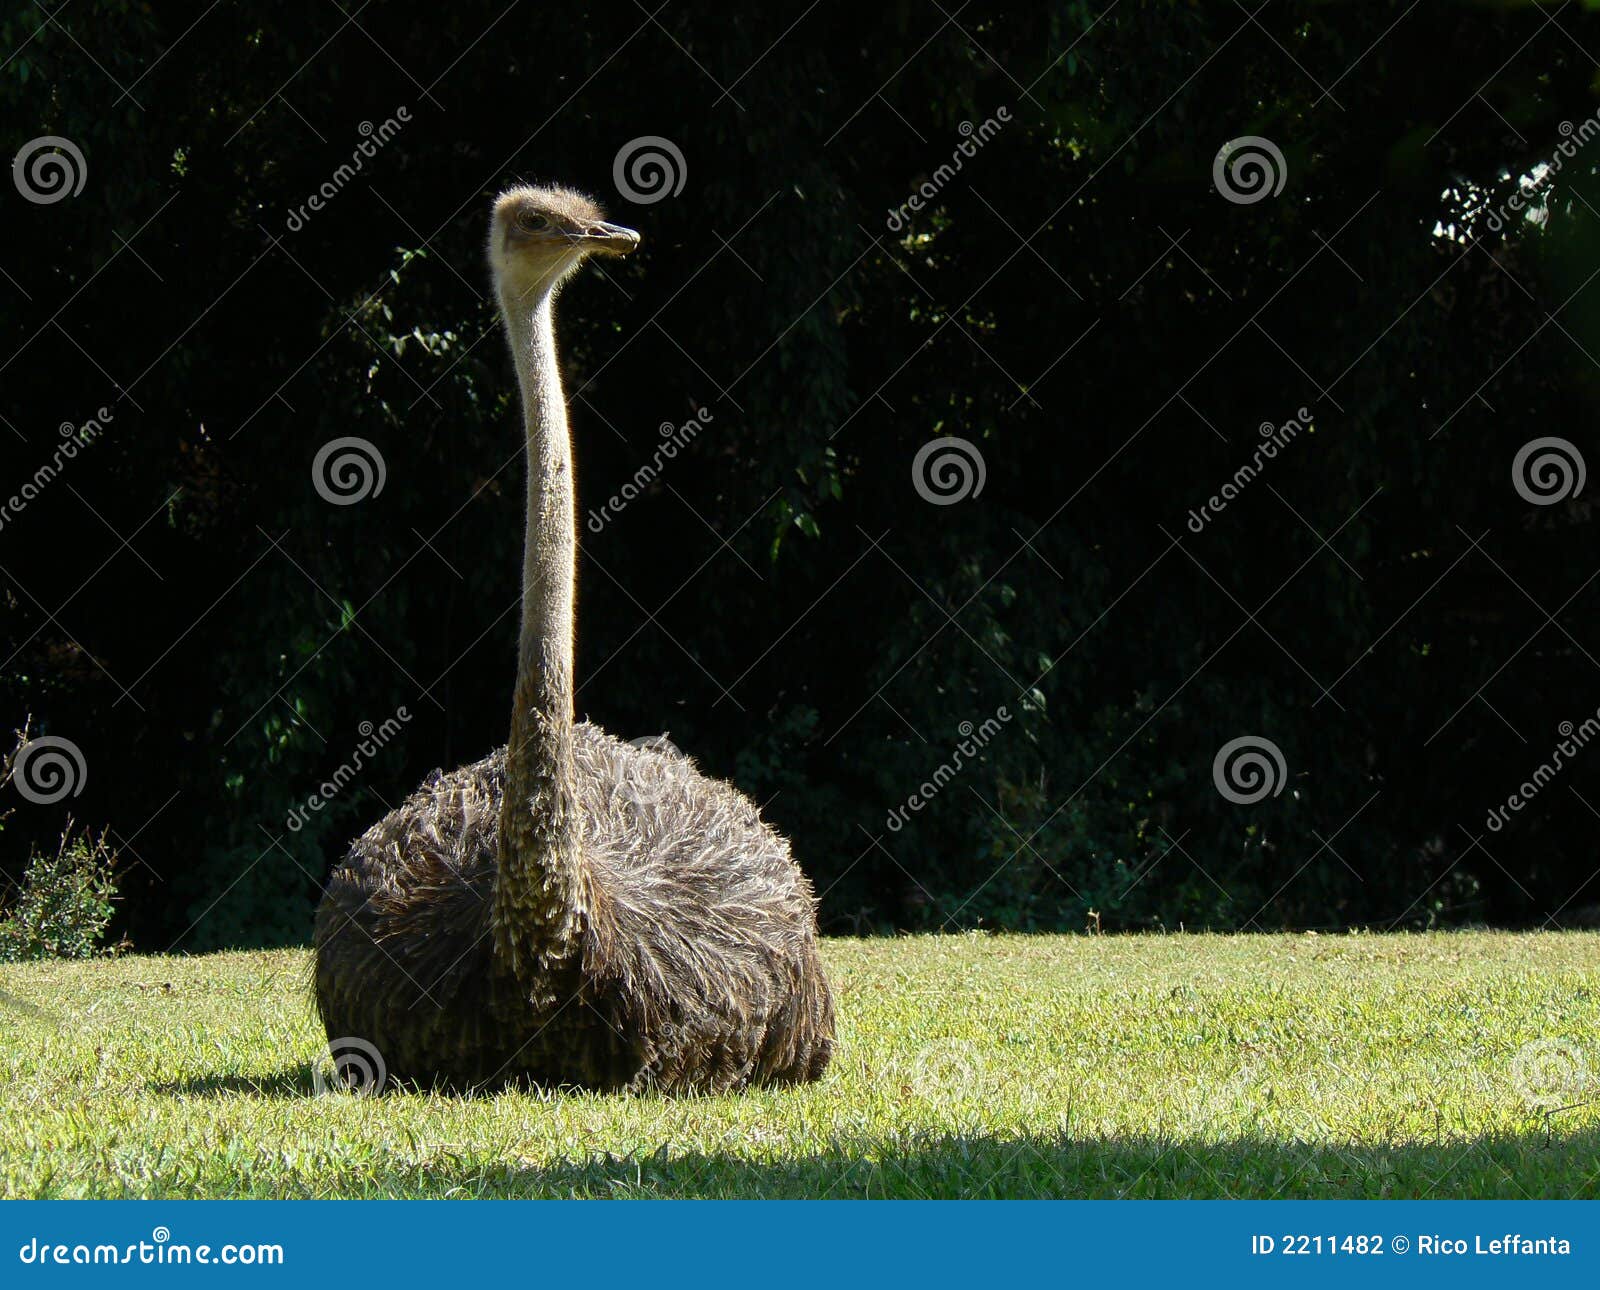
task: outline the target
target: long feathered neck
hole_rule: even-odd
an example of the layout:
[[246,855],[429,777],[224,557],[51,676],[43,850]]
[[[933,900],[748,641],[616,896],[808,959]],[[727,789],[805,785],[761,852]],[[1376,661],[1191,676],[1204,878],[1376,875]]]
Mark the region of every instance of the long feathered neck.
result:
[[519,298],[502,288],[501,301],[520,384],[526,432],[527,501],[520,640],[498,838],[498,862],[492,916],[496,953],[518,976],[553,969],[578,953],[588,911],[573,754],[573,627],[576,545],[572,450],[556,352],[552,289],[540,289]]

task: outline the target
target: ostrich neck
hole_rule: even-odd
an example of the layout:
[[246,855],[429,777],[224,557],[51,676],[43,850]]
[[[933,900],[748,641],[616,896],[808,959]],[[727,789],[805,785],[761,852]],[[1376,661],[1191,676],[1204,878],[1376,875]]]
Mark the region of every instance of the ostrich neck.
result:
[[575,586],[575,506],[571,443],[556,354],[552,291],[523,302],[501,295],[521,391],[526,432],[527,495],[521,626],[498,838],[498,860],[492,915],[496,954],[518,975],[549,970],[575,956],[588,917],[573,755],[573,617]]

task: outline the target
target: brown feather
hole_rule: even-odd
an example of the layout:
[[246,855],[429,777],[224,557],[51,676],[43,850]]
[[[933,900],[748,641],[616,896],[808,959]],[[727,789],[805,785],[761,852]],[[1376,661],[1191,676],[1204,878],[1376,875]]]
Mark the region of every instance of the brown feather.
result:
[[333,874],[316,921],[316,996],[329,1038],[360,1037],[378,1048],[391,1080],[462,1087],[519,1081],[610,1090],[720,1091],[752,1083],[796,1082],[820,1077],[833,1048],[833,1008],[818,956],[813,891],[786,846],[741,793],[703,775],[681,753],[634,747],[585,722],[573,728],[585,866],[593,893],[578,965],[527,989],[496,959],[490,923],[505,750],[449,774],[434,773],[408,800],[361,836]]

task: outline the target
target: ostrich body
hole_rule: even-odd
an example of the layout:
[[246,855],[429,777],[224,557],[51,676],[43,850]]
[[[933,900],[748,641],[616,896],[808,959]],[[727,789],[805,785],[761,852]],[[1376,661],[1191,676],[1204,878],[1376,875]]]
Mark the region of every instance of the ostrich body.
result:
[[521,629],[509,744],[478,763],[432,776],[402,804],[356,840],[331,876],[315,925],[315,997],[330,1040],[360,1039],[376,1048],[392,1080],[463,1087],[517,1080],[611,1090],[709,1091],[818,1078],[834,1044],[832,1002],[818,956],[814,896],[785,843],[733,787],[702,775],[679,753],[629,745],[573,718],[573,608],[576,544],[571,445],[556,355],[552,304],[561,284],[590,254],[627,254],[638,235],[603,221],[593,202],[568,190],[516,188],[497,199],[488,254],[519,378],[525,420],[528,484]]

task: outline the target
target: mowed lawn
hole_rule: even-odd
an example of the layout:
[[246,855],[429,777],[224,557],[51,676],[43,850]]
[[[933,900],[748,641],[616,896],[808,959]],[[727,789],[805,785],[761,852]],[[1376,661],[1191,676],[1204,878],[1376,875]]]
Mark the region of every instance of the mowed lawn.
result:
[[1600,935],[1455,935],[1030,937],[975,935],[827,942],[841,1020],[840,1048],[826,1080],[812,1088],[681,1100],[508,1090],[468,1097],[399,1090],[371,1098],[317,1090],[321,1038],[311,1010],[305,950],[0,967],[0,1191],[21,1196],[1176,1197],[1594,1197],[1600,1194]]

